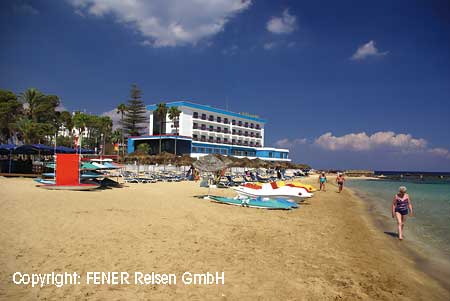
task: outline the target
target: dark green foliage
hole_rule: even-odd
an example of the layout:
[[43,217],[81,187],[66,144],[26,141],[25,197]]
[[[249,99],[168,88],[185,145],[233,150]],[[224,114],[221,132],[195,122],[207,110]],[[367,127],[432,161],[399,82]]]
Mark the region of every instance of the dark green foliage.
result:
[[129,136],[137,136],[141,135],[142,130],[146,128],[145,124],[148,120],[146,107],[141,97],[141,92],[138,88],[134,83],[131,88],[130,99],[127,104],[126,109],[122,124],[125,131]]
[[20,118],[23,113],[23,108],[21,103],[17,100],[17,96],[13,92],[4,90],[0,90],[0,143],[7,143],[9,139],[13,136],[16,128],[15,122]]

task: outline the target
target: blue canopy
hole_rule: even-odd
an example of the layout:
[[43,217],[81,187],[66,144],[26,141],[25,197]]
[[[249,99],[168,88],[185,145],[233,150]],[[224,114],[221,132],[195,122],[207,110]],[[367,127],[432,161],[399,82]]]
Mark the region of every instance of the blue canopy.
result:
[[16,146],[13,144],[0,144],[0,154],[8,154],[15,149]]
[[56,147],[56,152],[59,153],[74,153],[76,152],[75,149],[74,149],[67,147],[63,146],[60,146]]
[[41,144],[34,144],[30,145],[23,145],[15,148],[13,152],[15,154],[52,154],[54,153],[54,149],[52,147]]
[[[14,154],[39,154],[47,155],[55,153],[55,147],[41,144],[32,144],[30,145],[24,145],[16,147],[13,145],[8,145],[12,147],[12,148],[7,149],[5,146],[4,150],[9,152],[12,150]],[[56,153],[75,153],[80,150],[77,150],[63,146],[57,146],[56,149]],[[83,149],[82,147],[81,152],[83,154],[94,154],[94,150]],[[0,146],[0,152],[4,149]],[[0,145],[3,146],[5,145]]]

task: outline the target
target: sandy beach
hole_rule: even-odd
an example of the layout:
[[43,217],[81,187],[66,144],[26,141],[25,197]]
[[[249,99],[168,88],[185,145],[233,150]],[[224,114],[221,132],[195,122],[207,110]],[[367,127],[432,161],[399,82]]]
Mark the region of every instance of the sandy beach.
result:
[[[270,211],[217,204],[195,197],[205,194],[207,190],[192,182],[143,184],[129,184],[124,188],[87,192],[50,191],[37,188],[31,179],[15,178],[0,178],[0,284],[0,298],[9,300],[26,299],[58,300],[62,298],[96,300],[163,299],[254,300],[370,299],[383,300],[449,300],[450,294],[433,279],[418,269],[413,260],[400,250],[400,242],[378,230],[370,220],[363,202],[347,189],[341,194],[336,193],[336,188],[330,185],[327,192],[316,192],[315,197],[296,210],[286,211]],[[175,285],[86,285],[84,275],[89,271],[113,271],[175,273],[180,277],[183,272],[201,273],[223,271],[225,275],[225,285],[185,285],[180,281]],[[18,271],[26,273],[75,272],[81,273],[81,285],[47,286],[40,288],[12,284],[12,274]],[[214,189],[212,193],[217,195],[232,196],[234,192],[224,189]],[[315,183],[315,177],[306,180]]]

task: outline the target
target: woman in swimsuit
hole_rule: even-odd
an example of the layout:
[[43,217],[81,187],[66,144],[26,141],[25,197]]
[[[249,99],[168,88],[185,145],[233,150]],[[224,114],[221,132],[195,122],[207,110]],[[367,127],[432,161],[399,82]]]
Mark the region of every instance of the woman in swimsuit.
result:
[[392,205],[392,218],[396,217],[398,225],[398,238],[403,241],[403,230],[404,224],[406,220],[406,215],[410,214],[410,216],[413,216],[413,210],[411,201],[408,194],[406,192],[407,190],[405,186],[401,186],[398,193],[394,197]]
[[327,177],[326,179],[325,173],[322,173],[319,177],[318,181],[320,185],[320,189],[318,190],[323,191],[321,190],[326,191],[325,184],[327,181]]
[[340,193],[342,191],[345,180],[344,175],[342,173],[338,173],[336,180],[336,181],[338,185],[338,192]]

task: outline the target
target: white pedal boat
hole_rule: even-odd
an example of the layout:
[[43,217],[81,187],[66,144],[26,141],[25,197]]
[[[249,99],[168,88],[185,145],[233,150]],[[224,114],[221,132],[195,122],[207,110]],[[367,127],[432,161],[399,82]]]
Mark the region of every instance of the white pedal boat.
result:
[[231,188],[236,191],[239,196],[243,196],[253,198],[261,197],[274,198],[280,198],[298,202],[302,201],[313,196],[313,194],[309,192],[304,188],[285,185],[286,186],[277,186],[276,182],[268,183],[257,184],[247,183],[240,186]]

